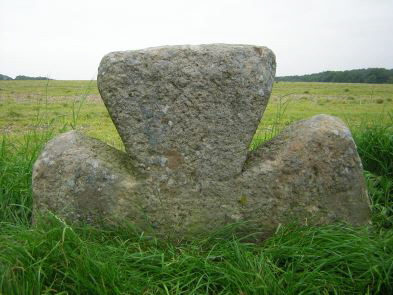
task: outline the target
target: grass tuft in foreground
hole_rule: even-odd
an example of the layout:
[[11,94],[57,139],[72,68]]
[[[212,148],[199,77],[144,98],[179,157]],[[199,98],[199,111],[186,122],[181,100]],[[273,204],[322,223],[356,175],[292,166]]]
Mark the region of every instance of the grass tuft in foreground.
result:
[[262,245],[248,244],[236,238],[216,239],[212,238],[175,246],[152,239],[147,239],[135,233],[87,228],[71,228],[52,216],[50,223],[42,224],[31,230],[10,225],[3,226],[0,242],[0,263],[2,275],[0,282],[4,294],[50,294],[62,291],[71,294],[301,294],[387,294],[393,290],[393,231],[377,233],[366,229],[354,229],[341,225],[318,227],[299,227],[293,226],[283,227]]
[[359,154],[362,160],[363,167],[366,171],[365,176],[368,184],[368,188],[372,203],[374,224],[386,228],[393,228],[393,113],[391,112],[385,116],[383,125],[380,120],[372,123],[367,123],[361,124],[361,127],[355,130],[354,134],[354,138],[357,145]]
[[0,222],[9,222],[15,224],[21,224],[28,225],[30,221],[30,214],[32,202],[31,193],[31,182],[32,166],[43,146],[52,136],[52,132],[31,132],[11,141],[5,134],[0,140]]
[[376,175],[383,175],[390,178],[393,178],[393,111],[384,115],[386,122],[382,123],[379,120],[371,123],[363,123],[359,129],[354,132],[354,137],[358,147],[358,151],[363,163],[364,169]]

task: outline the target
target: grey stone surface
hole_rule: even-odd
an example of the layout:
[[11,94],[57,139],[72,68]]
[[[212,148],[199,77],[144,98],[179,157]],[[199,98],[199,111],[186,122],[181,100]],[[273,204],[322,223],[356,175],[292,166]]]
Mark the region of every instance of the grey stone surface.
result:
[[247,149],[260,120],[269,98],[275,73],[275,55],[265,47],[237,45],[213,44],[196,46],[173,46],[150,48],[142,50],[109,53],[103,58],[99,67],[97,82],[100,93],[116,126],[128,152],[135,161],[136,165],[157,174],[159,178],[166,177],[166,181],[187,182],[191,180],[210,179],[220,180],[229,179],[240,173],[247,153]]
[[297,122],[291,125],[274,139],[262,145],[256,150],[250,153],[241,176],[239,186],[245,188],[242,193],[249,202],[249,206],[244,206],[242,213],[244,220],[259,220],[260,226],[272,224],[272,230],[278,224],[296,220],[306,224],[328,224],[339,221],[355,225],[364,225],[370,222],[370,207],[360,159],[350,132],[344,123],[338,118],[326,115],[318,115],[310,119]]
[[70,221],[107,222],[130,221],[147,231],[169,237],[180,238],[214,230],[228,223],[247,221],[252,230],[258,229],[265,235],[271,234],[279,224],[295,221],[307,224],[327,224],[339,221],[355,225],[364,225],[370,222],[370,208],[360,160],[350,132],[343,122],[331,116],[321,115],[291,125],[275,138],[253,151],[248,151],[248,146],[258,124],[270,93],[275,68],[274,55],[263,46],[217,45],[179,46],[113,53],[104,57],[99,70],[98,83],[100,91],[126,147],[127,154],[116,150],[97,140],[92,139],[75,132],[66,133],[49,142],[34,166],[33,175],[34,211],[50,210]]
[[126,154],[113,148],[98,140],[87,137],[75,131],[71,131],[60,135],[48,142],[41,154],[33,166],[33,192],[34,198],[33,206],[35,212],[49,210],[68,220],[76,220],[91,223],[102,222],[109,222],[117,216],[122,215],[123,204],[133,204],[133,208],[128,205],[129,215],[133,215],[134,220],[138,219],[137,209],[139,205],[135,191],[140,184],[128,161]]

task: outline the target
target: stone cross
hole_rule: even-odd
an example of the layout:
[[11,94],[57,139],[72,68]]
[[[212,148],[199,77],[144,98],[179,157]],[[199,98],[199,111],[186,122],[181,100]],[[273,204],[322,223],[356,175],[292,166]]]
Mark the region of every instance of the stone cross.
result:
[[269,48],[249,45],[212,44],[195,46],[190,45],[157,47],[140,50],[108,53],[101,61],[97,80],[100,94],[125,145],[126,153],[114,149],[99,141],[75,132],[63,134],[49,142],[33,168],[33,186],[35,214],[49,210],[70,221],[97,222],[131,222],[144,230],[165,236],[180,238],[215,230],[228,223],[247,222],[250,231],[257,230],[268,236],[280,224],[294,221],[310,224],[324,224],[339,221],[359,225],[369,223],[370,210],[359,157],[351,135],[344,123],[334,117],[323,115],[295,123],[283,131],[280,135],[251,152],[249,146],[268,102],[275,75],[275,56]]

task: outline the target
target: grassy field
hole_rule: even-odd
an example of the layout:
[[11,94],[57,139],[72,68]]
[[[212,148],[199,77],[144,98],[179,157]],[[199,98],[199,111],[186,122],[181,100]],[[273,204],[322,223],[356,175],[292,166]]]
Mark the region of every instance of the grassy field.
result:
[[[33,128],[43,128],[43,123],[50,124],[60,130],[70,129],[76,126],[85,133],[98,138],[118,148],[122,148],[122,144],[98,92],[96,81],[0,81],[0,133],[17,136],[29,131]],[[294,121],[310,117],[314,115],[323,113],[338,116],[353,128],[361,126],[366,122],[385,120],[390,119],[385,115],[389,110],[393,110],[393,84],[350,84],[328,83],[300,83],[280,82],[274,84],[272,96],[256,136],[263,136],[279,123],[282,127]],[[285,108],[285,116],[277,118],[277,113],[281,115]],[[80,113],[78,110],[81,104]]]
[[275,83],[271,99],[253,142],[252,147],[274,135],[291,122],[321,113],[339,116],[351,127],[363,164],[373,212],[373,226],[354,228],[344,224],[317,227],[283,226],[270,238],[258,245],[244,242],[244,237],[233,236],[233,228],[240,225],[231,225],[196,241],[169,242],[146,236],[127,225],[116,228],[94,228],[90,226],[69,226],[54,215],[31,227],[31,168],[43,145],[57,133],[72,129],[77,129],[122,149],[122,143],[100,98],[94,81],[0,81],[0,224],[0,294],[238,294],[393,294],[393,85],[309,83]]

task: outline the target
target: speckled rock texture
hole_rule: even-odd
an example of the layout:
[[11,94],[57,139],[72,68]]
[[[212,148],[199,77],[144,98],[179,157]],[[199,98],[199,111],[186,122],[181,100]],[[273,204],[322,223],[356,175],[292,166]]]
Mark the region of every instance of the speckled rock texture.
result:
[[129,212],[135,219],[138,215],[137,209],[138,199],[135,192],[140,184],[131,167],[126,154],[98,140],[87,137],[75,131],[71,131],[60,135],[48,142],[41,154],[35,163],[33,169],[34,212],[49,210],[68,220],[77,220],[90,223],[100,222],[104,217],[108,220],[118,215],[124,208],[124,204],[134,204],[128,207]]
[[49,210],[70,221],[86,221],[91,223],[129,221],[146,231],[172,238],[181,238],[215,230],[225,224],[245,221],[252,230],[258,229],[264,236],[271,234],[279,225],[295,221],[306,224],[326,224],[339,221],[355,225],[369,224],[370,208],[360,160],[350,132],[343,122],[331,116],[321,115],[293,124],[272,140],[250,152],[248,148],[269,98],[275,72],[275,56],[268,48],[255,46],[214,44],[195,46],[172,46],[111,53],[104,57],[99,67],[98,86],[103,99],[126,147],[126,153],[118,151],[101,142],[75,132],[63,134],[49,142],[34,166],[33,175],[34,212]]
[[141,50],[110,53],[103,58],[99,67],[97,82],[101,96],[124,143],[128,154],[135,160],[135,165],[144,169],[149,169],[151,176],[155,175],[164,182],[188,182],[192,180],[223,180],[232,178],[240,173],[247,154],[247,150],[266,106],[270,95],[275,72],[275,58],[273,53],[265,47],[238,45],[213,44],[196,46],[173,46],[152,48]]
[[306,224],[329,224],[335,222],[344,222],[354,225],[364,225],[370,222],[370,206],[363,174],[362,164],[350,131],[340,119],[326,115],[317,115],[310,119],[297,122],[291,125],[274,139],[262,145],[256,150],[249,153],[238,187],[243,187],[242,194],[247,197],[248,205],[244,206],[241,212],[244,220],[258,220],[259,225],[268,227],[269,222],[273,230],[277,224],[296,220]]

